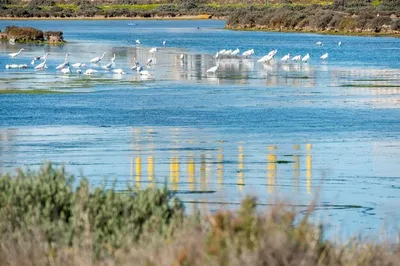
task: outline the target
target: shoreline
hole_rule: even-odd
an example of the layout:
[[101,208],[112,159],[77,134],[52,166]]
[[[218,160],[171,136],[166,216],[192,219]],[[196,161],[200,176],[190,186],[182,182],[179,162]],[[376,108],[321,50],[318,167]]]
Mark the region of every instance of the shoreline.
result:
[[400,37],[400,33],[382,32],[375,33],[368,31],[355,32],[337,31],[332,31],[304,30],[285,30],[256,28],[247,28],[237,27],[225,26],[225,29],[229,30],[238,31],[255,31],[259,32],[292,33],[298,33],[311,34],[332,35],[332,36],[339,35],[348,36],[371,37],[391,37],[398,38]]
[[[227,17],[215,17],[207,18],[197,15],[182,15],[184,16],[168,17],[106,17],[102,16],[88,17],[47,17],[49,18],[41,17],[28,17],[30,18],[16,17],[11,18],[9,17],[0,17],[0,21],[11,20],[20,21],[24,20],[37,21],[52,21],[50,20],[58,21],[91,20],[95,21],[112,20],[141,21],[148,20],[174,20],[179,21],[202,20],[227,20]],[[359,36],[362,37],[393,37],[398,38],[400,37],[400,33],[386,32],[377,32],[365,31],[357,32],[335,31],[328,31],[308,30],[304,29],[300,30],[289,30],[258,28],[240,27],[233,27],[227,25],[223,28],[227,30],[238,31],[251,31],[266,32],[297,33],[329,35]]]
[[31,17],[27,18],[21,17],[0,17],[0,20],[33,20],[31,21],[38,20],[57,20],[55,21],[62,20],[139,20],[137,21],[144,20],[226,20],[226,18],[220,17],[205,18],[197,15],[192,16],[184,15],[185,16],[167,17],[123,17],[125,16],[119,17],[106,17],[102,16],[90,17],[63,17],[65,18],[57,17],[47,17],[49,18],[41,17]]

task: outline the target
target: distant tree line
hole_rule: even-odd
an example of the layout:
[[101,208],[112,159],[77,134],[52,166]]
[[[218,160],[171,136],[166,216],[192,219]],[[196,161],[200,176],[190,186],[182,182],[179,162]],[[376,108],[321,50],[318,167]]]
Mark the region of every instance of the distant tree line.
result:
[[[363,31],[383,32],[393,30],[397,32],[400,28],[400,0],[334,0],[333,4],[307,5],[298,3],[305,0],[256,0],[265,4],[244,5],[240,4],[217,4],[220,3],[234,3],[239,0],[225,0],[213,1],[211,4],[207,2],[212,0],[159,0],[156,5],[152,0],[117,0],[111,4],[105,5],[103,1],[73,0],[63,2],[52,0],[32,0],[26,5],[18,4],[20,0],[0,0],[0,16],[5,17],[89,17],[97,16],[112,17],[173,17],[183,15],[193,15],[206,14],[217,17],[226,17],[228,21],[228,26],[234,28],[258,28],[274,30],[343,31],[348,32]],[[147,5],[147,8],[136,8],[135,5]]]

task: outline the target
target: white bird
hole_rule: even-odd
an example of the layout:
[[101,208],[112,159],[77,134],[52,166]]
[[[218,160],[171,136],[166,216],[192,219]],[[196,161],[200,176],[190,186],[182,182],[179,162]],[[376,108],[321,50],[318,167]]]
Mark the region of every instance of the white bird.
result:
[[323,43],[320,41],[319,41],[315,43],[318,44],[316,45],[323,46]]
[[287,62],[290,58],[290,53],[286,55],[281,58],[281,61]]
[[232,51],[231,55],[233,56],[237,56],[240,52],[240,51],[238,48],[236,49],[233,51]]
[[157,48],[155,47],[151,48],[151,50],[150,48],[149,53],[153,53],[157,52]]
[[274,57],[276,55],[277,51],[277,49],[273,50],[268,53],[269,56]]
[[301,60],[301,55],[297,55],[293,57],[292,60],[292,61],[296,61],[296,62],[300,60]]
[[116,57],[114,53],[114,55],[112,59],[111,57],[111,62],[108,64],[102,67],[105,69],[108,70],[112,69],[110,68],[112,67],[116,64],[114,62]]
[[92,69],[88,69],[85,71],[85,75],[92,75],[97,72],[99,71]]
[[181,60],[184,60],[184,54],[181,54],[180,57]]
[[341,46],[342,44],[341,40],[340,42],[339,40],[338,45]]
[[151,73],[147,70],[143,70],[143,67],[142,66],[138,66],[137,69],[137,73],[138,73],[142,76],[146,77],[147,78],[152,77]]
[[249,57],[254,54],[254,49],[250,49],[252,50],[248,50],[243,53],[242,56],[247,57]]
[[328,57],[328,53],[323,54],[320,58],[323,60],[326,60]]
[[43,70],[48,67],[46,65],[47,58],[44,58],[44,61],[36,66],[34,69],[37,70]]
[[266,55],[257,61],[257,62],[262,63],[266,63],[273,59],[273,55],[269,54]]
[[71,65],[73,68],[77,68],[86,67],[86,64],[80,63],[75,63]]
[[67,53],[65,56],[65,58],[64,62],[56,67],[57,70],[60,70],[66,67],[67,66],[69,66],[69,64],[67,60],[68,60],[68,56],[71,54]]
[[66,67],[62,69],[61,70],[62,73],[65,74],[71,74],[72,73],[70,67],[66,66],[68,67]]
[[121,75],[126,73],[122,70],[124,69],[114,69],[113,72],[114,74],[118,74]]
[[82,70],[81,69],[77,69],[76,72],[78,74],[82,74]]
[[18,56],[23,50],[26,50],[23,48],[21,48],[18,52],[14,53],[10,53],[9,56],[13,58],[14,57]]
[[136,40],[136,42],[135,40],[136,44],[140,44],[141,43],[140,40]]
[[308,53],[301,59],[303,63],[304,62],[308,62],[309,58],[310,60],[310,55]]
[[219,67],[219,65],[220,61],[218,59],[216,66],[213,67],[207,70],[207,73],[210,73],[215,74]]
[[153,60],[154,59],[150,58],[148,59],[146,64],[148,65],[152,64]]
[[162,43],[163,45],[164,47],[166,45],[166,41],[164,39]]
[[90,60],[90,63],[92,63],[96,64],[100,62],[104,57],[106,53],[105,51],[100,58],[100,56],[98,56]]

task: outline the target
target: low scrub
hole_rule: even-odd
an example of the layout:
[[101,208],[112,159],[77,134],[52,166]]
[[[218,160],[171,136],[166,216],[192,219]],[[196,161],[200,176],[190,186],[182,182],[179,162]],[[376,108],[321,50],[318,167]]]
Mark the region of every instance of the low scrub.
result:
[[50,165],[42,167],[39,172],[20,171],[14,176],[4,176],[0,178],[0,260],[2,265],[212,265],[372,265],[400,265],[400,253],[397,246],[387,246],[353,240],[346,245],[333,244],[325,239],[323,235],[324,229],[322,225],[314,225],[309,222],[309,216],[312,212],[312,205],[306,214],[301,216],[288,206],[278,204],[264,213],[257,212],[255,198],[246,198],[236,212],[222,211],[202,216],[197,213],[184,216],[182,203],[165,189],[148,189],[140,191],[129,187],[123,194],[104,187],[92,188],[86,179],[77,180],[62,169],[55,169]]

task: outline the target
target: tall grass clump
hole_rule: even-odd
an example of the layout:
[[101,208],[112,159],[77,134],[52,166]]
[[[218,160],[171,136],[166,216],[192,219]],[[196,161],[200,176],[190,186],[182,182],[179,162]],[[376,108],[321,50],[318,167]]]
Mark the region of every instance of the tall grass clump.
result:
[[165,189],[148,189],[141,191],[129,188],[125,194],[103,187],[93,189],[85,179],[78,181],[61,169],[55,169],[49,164],[36,172],[20,171],[14,176],[7,175],[0,178],[0,265],[142,265],[146,266],[161,265],[269,265],[277,266],[322,265],[400,265],[400,251],[398,245],[385,245],[381,243],[366,242],[356,237],[345,245],[329,242],[324,236],[324,227],[310,222],[311,206],[305,214],[300,216],[295,210],[287,205],[279,204],[263,212],[256,210],[256,199],[246,197],[237,211],[227,211],[221,210],[214,213],[184,215],[182,203]]

